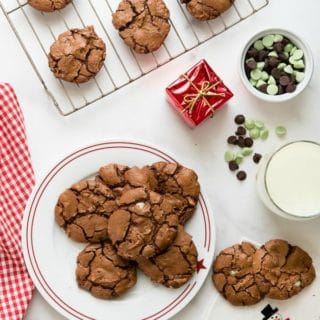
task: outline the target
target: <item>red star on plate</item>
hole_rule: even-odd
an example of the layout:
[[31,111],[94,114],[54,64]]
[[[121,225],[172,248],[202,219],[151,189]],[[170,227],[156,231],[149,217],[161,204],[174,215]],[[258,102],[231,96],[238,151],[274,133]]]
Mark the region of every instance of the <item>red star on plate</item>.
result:
[[197,265],[196,270],[197,268],[197,272],[198,274],[201,269],[206,269],[206,266],[204,264],[204,259],[200,259],[202,260],[197,261]]

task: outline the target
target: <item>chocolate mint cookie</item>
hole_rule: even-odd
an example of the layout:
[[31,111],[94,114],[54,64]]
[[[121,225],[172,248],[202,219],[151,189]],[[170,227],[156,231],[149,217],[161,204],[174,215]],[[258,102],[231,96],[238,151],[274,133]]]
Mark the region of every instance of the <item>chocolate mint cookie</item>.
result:
[[196,270],[197,264],[197,256],[198,258],[197,250],[192,240],[192,238],[184,229],[181,225],[178,228],[178,234],[173,244],[163,253],[147,260],[145,257],[139,257],[137,260],[139,268],[153,281],[167,287],[178,288],[188,281]]
[[115,28],[119,30],[120,35],[128,46],[139,53],[148,53],[159,49],[168,34],[170,29],[169,18],[169,11],[162,0],[122,0],[119,5],[117,10],[112,16],[112,21]]
[[265,294],[270,298],[277,299],[287,299],[300,292],[302,289],[311,284],[315,277],[315,270],[313,266],[311,257],[299,247],[290,245],[285,240],[270,240],[257,250],[253,257],[253,270],[256,274],[256,280],[260,291]]
[[222,13],[231,7],[234,1],[235,0],[180,0],[182,4],[183,3],[186,4],[187,9],[193,17],[199,20],[208,20],[216,18]]
[[64,228],[68,236],[72,239],[79,242],[98,242],[107,238],[108,217],[117,207],[115,199],[111,190],[103,184],[91,180],[87,180],[75,184],[61,194],[55,209],[55,218],[57,223]]
[[78,256],[77,260],[76,277],[79,287],[86,289],[95,297],[106,299],[111,299],[122,295],[129,289],[135,285],[137,279],[136,276],[136,270],[134,265],[118,256],[113,246],[108,243],[101,243],[103,244],[88,245]]
[[40,11],[49,12],[53,12],[53,11],[62,9],[72,1],[73,0],[28,0],[28,4],[32,6],[34,8]]
[[159,162],[152,164],[151,168],[153,171],[158,183],[155,191],[162,194],[169,194],[178,198],[184,205],[185,210],[181,210],[179,214],[179,220],[180,224],[184,224],[192,215],[194,211],[199,198],[200,190],[200,186],[198,182],[198,178],[196,173],[192,170],[182,166],[176,163]]
[[50,49],[50,52],[48,56],[50,69],[58,79],[76,83],[81,83],[89,81],[92,78],[99,72],[103,65],[106,55],[106,47],[104,41],[96,35],[93,26],[89,26],[82,29],[72,29],[59,35],[58,39],[53,44]]
[[215,260],[213,266],[213,274],[212,279],[215,286],[220,293],[233,305],[252,305],[260,301],[263,297],[259,290],[258,286],[255,282],[255,276],[252,265],[254,252],[255,254],[256,248],[251,243],[245,242],[240,243],[221,251]]
[[140,187],[125,191],[117,200],[120,209],[112,213],[109,219],[108,228],[108,234],[113,244],[116,246],[118,254],[124,258],[131,260],[136,260],[140,256],[147,258],[153,257],[166,249],[174,240],[177,234],[178,218],[176,214],[172,212],[172,207],[167,204],[163,196],[155,192]]

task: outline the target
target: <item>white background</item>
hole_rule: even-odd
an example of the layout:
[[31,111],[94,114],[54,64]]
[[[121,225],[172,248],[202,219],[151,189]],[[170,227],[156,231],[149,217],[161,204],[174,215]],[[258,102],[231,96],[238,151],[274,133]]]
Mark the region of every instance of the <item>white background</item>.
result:
[[[319,266],[320,258],[318,251],[320,220],[304,223],[287,221],[273,215],[266,210],[257,197],[254,183],[256,168],[249,160],[243,165],[248,171],[248,180],[241,183],[229,172],[223,158],[227,145],[225,140],[234,130],[233,117],[239,113],[264,121],[270,130],[270,138],[265,142],[257,142],[256,151],[265,153],[282,142],[274,136],[273,129],[278,124],[287,126],[288,134],[284,141],[305,138],[319,140],[320,130],[320,109],[319,105],[320,87],[320,72],[319,68],[320,46],[319,38],[320,22],[320,2],[315,0],[271,0],[269,6],[221,35],[107,98],[86,109],[68,117],[58,115],[40,84],[4,17],[0,14],[0,81],[11,82],[17,93],[25,116],[28,138],[37,180],[61,158],[81,146],[107,139],[122,139],[139,140],[169,151],[182,163],[196,170],[214,208],[217,227],[217,250],[233,244],[245,237],[261,243],[272,238],[283,238],[306,249]],[[315,60],[315,69],[312,81],[304,93],[294,100],[280,105],[264,103],[251,96],[243,87],[238,76],[238,56],[247,39],[260,30],[271,27],[278,27],[290,29],[301,35],[311,46]],[[206,59],[234,93],[234,97],[227,106],[214,117],[195,129],[190,129],[169,106],[165,99],[164,87],[201,58]],[[214,306],[210,318],[237,319],[261,319],[260,310],[267,304],[267,300],[254,307],[246,308],[234,308],[217,296],[209,279],[193,304],[174,319],[203,319],[206,308]],[[300,295],[284,302],[271,302],[279,307],[284,315],[294,319],[317,320],[320,316],[318,281]],[[36,292],[29,310],[26,320],[55,320],[62,319]]]

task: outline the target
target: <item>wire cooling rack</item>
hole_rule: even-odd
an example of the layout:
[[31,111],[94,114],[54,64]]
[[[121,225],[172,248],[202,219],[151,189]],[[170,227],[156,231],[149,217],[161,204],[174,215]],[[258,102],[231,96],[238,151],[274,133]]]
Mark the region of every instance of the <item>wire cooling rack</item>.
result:
[[[81,109],[127,85],[206,41],[223,32],[229,28],[254,14],[268,4],[270,0],[236,0],[231,8],[216,19],[207,22],[203,22],[193,19],[179,0],[167,0],[166,3],[170,11],[170,21],[172,28],[162,47],[156,52],[144,55],[136,54],[125,45],[112,24],[111,13],[116,10],[120,0],[75,0],[63,10],[52,13],[42,13],[35,10],[28,5],[26,0],[0,0],[0,5],[17,38],[26,54],[44,88],[52,99],[54,105],[63,116],[68,115]],[[97,33],[107,44],[107,58],[103,67],[95,79],[85,84],[74,84],[55,79],[48,67],[47,54],[51,45],[59,34],[71,28],[87,26],[93,24]]]

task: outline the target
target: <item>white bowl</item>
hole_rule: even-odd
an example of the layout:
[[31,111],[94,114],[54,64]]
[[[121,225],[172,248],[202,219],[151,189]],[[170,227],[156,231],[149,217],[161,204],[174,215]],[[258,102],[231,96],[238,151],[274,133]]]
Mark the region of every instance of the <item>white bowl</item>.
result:
[[[287,30],[275,28],[272,28],[259,32],[249,39],[241,53],[239,65],[240,72],[240,76],[246,88],[255,96],[265,101],[272,102],[282,102],[287,101],[299,95],[306,87],[310,81],[312,76],[314,67],[312,53],[310,47],[300,37],[293,33]],[[252,44],[257,40],[269,34],[278,34],[282,35],[286,37],[294,44],[299,48],[303,50],[304,54],[305,70],[305,77],[303,81],[297,85],[295,92],[280,94],[282,95],[269,95],[258,90],[250,83],[248,78],[245,72],[245,59],[247,52]]]

